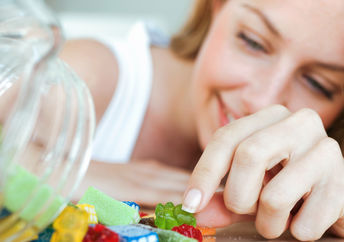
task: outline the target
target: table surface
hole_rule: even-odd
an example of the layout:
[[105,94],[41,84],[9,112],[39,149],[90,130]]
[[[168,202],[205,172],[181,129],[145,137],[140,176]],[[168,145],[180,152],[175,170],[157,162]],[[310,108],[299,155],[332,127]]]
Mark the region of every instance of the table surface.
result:
[[[256,232],[253,222],[248,222],[246,223],[240,223],[229,226],[228,228],[218,229],[216,235],[216,242],[233,241],[270,241],[266,239],[265,239]],[[272,241],[278,242],[285,241],[296,241],[289,232],[287,232],[277,239],[271,240]],[[344,239],[340,238],[337,238],[326,234],[318,241],[332,241],[330,242],[344,241]],[[209,242],[215,240],[208,239]],[[207,242],[207,239],[203,241]]]

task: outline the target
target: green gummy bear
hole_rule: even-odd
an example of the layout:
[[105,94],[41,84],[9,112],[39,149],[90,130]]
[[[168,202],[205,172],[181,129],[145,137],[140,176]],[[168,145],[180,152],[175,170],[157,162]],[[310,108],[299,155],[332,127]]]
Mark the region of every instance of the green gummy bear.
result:
[[193,214],[186,212],[181,209],[182,205],[180,204],[176,206],[171,202],[169,202],[164,205],[160,203],[156,206],[155,213],[156,216],[155,221],[155,225],[159,228],[163,229],[167,229],[169,230],[176,226],[179,226],[183,224],[187,224],[189,225],[196,226],[196,220]]

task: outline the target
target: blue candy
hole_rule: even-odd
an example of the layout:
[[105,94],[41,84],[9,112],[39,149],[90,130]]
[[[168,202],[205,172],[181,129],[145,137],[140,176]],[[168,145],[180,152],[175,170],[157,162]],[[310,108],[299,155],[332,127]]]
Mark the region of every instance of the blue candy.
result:
[[3,208],[0,210],[0,219],[4,218],[10,215],[12,213],[7,210],[8,209]]
[[30,241],[33,242],[50,242],[51,237],[55,230],[51,227],[49,227],[44,230],[38,235],[38,239]]
[[137,210],[138,212],[140,210],[140,206],[136,203],[131,201],[124,201],[122,202],[133,208]]
[[120,242],[158,242],[159,240],[157,233],[144,228],[138,227],[134,225],[120,225],[116,226],[108,226],[108,228],[116,233],[120,236]]

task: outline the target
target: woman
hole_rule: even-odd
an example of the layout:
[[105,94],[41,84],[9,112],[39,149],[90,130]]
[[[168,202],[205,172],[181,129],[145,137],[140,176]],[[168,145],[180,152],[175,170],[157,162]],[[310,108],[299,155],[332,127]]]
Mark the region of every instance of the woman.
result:
[[[343,138],[342,126],[344,101],[343,89],[344,69],[344,29],[342,25],[344,18],[344,2],[340,0],[324,1],[229,0],[199,0],[192,17],[181,33],[174,37],[169,48],[151,47],[153,74],[152,89],[142,125],[131,155],[131,162],[123,164],[92,163],[83,186],[96,185],[111,195],[123,199],[131,199],[146,205],[168,200],[177,201],[189,177],[187,172],[171,166],[191,169],[201,155],[188,184],[183,202],[184,209],[193,212],[199,212],[197,223],[214,226],[222,226],[238,221],[247,219],[247,214],[254,215],[258,232],[267,238],[276,238],[288,227],[296,238],[303,240],[317,239],[331,226],[336,234],[344,236],[343,212],[344,204],[343,156],[339,144]],[[114,91],[120,85],[118,71],[121,67],[109,48],[98,42],[81,40],[68,43],[62,56],[86,81],[94,97],[98,121],[106,112]],[[227,173],[229,177],[224,182],[224,192],[212,196]],[[338,141],[328,137],[326,130],[331,130]],[[79,58],[85,53],[93,58]]]

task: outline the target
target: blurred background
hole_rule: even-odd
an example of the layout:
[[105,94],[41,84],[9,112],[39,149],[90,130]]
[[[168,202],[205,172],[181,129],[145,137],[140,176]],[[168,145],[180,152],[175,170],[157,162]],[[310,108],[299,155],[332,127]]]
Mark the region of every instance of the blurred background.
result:
[[134,23],[138,20],[143,20],[148,21],[156,25],[169,35],[176,32],[182,25],[185,21],[186,17],[189,13],[192,5],[195,0],[175,0],[171,1],[163,0],[45,0],[52,10],[56,12],[59,16],[66,34],[68,38],[76,37],[81,34],[90,34],[94,31],[99,31],[105,34],[116,35],[120,35],[124,32]]

